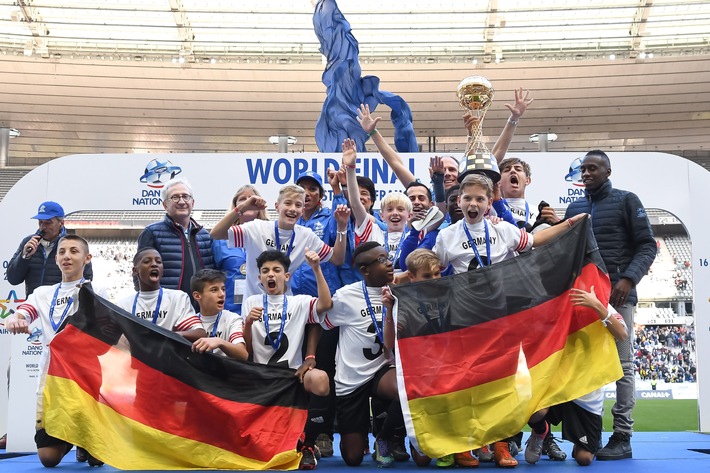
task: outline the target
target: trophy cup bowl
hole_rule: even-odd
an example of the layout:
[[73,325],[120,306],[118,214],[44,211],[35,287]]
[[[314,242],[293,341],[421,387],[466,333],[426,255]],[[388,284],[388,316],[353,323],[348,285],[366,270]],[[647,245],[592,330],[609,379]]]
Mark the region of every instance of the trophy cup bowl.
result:
[[478,119],[468,142],[464,157],[459,166],[459,172],[458,181],[461,182],[466,175],[472,172],[477,172],[485,174],[495,183],[500,180],[500,174],[496,159],[489,151],[482,139],[482,122],[486,112],[491,105],[494,94],[493,86],[484,76],[470,76],[463,79],[456,88],[460,106],[465,110],[469,111]]

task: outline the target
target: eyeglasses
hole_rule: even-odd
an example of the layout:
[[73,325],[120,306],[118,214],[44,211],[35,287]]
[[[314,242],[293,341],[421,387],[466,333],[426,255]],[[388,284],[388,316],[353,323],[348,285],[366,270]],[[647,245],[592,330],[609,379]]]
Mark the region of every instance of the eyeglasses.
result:
[[188,194],[183,194],[185,195],[174,195],[168,198],[173,202],[178,204],[182,199],[185,203],[189,203],[193,201],[193,197],[192,196]]
[[377,262],[378,263],[385,265],[389,262],[390,262],[389,258],[385,256],[380,256],[374,260],[367,263],[362,264],[362,266],[369,266]]

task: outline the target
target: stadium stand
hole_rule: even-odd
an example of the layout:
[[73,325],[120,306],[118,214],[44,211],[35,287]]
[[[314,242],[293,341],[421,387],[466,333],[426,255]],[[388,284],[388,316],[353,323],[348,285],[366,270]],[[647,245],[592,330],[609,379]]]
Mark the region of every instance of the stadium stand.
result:
[[25,175],[32,170],[29,168],[0,168],[0,200],[2,200],[12,187]]

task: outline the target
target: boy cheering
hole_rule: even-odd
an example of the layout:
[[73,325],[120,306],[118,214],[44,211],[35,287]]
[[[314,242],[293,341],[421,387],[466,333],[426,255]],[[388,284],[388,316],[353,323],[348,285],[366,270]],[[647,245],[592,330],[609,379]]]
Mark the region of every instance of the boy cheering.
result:
[[[328,375],[324,371],[316,369],[315,353],[320,333],[318,314],[333,307],[329,287],[323,275],[318,254],[306,248],[304,258],[315,274],[318,290],[318,297],[303,295],[290,296],[286,294],[290,274],[287,269],[292,266],[287,256],[277,250],[263,251],[256,260],[259,273],[258,278],[267,293],[260,295],[252,295],[243,302],[242,310],[244,321],[243,333],[247,348],[255,363],[287,367],[296,370],[295,374],[303,384],[306,391],[310,394],[309,415],[305,430],[305,439],[300,449],[302,456],[299,468],[309,470],[316,468],[315,441],[328,412],[328,395],[330,391]],[[308,337],[305,358],[301,355],[308,325]]]
[[[241,247],[245,249],[247,258],[246,269],[246,286],[244,298],[263,292],[258,284],[256,258],[264,251],[272,249],[283,252],[288,258],[292,266],[286,270],[295,270],[305,262],[306,247],[316,250],[321,261],[325,262],[329,261],[337,266],[343,263],[346,243],[343,239],[337,239],[333,248],[324,243],[311,229],[296,224],[303,214],[305,201],[305,190],[297,185],[287,185],[281,188],[275,207],[279,214],[279,219],[275,222],[256,220],[239,225],[233,225],[243,212],[251,210],[261,210],[266,208],[266,200],[254,194],[245,202],[239,204],[212,228],[211,237],[218,240],[227,240],[228,248]],[[346,232],[350,209],[343,205],[336,209],[335,216],[339,232]]]

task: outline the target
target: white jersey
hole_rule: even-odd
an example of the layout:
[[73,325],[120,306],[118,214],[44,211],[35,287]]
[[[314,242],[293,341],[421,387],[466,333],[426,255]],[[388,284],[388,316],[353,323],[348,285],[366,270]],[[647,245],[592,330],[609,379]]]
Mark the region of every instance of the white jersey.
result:
[[[65,319],[75,314],[79,308],[79,299],[78,294],[80,289],[79,285],[83,280],[76,280],[69,282],[63,282],[50,286],[40,286],[30,295],[26,301],[18,306],[16,313],[23,314],[29,325],[39,319],[40,328],[32,331],[30,337],[40,336],[45,348],[51,343]],[[45,373],[49,365],[50,350],[43,349],[39,362],[40,373]],[[105,289],[92,283],[92,288],[95,294],[107,300],[108,296]],[[39,329],[40,333],[34,331]]]
[[[50,286],[40,286],[16,309],[16,313],[23,314],[29,325],[39,319],[41,334],[34,333],[30,336],[40,336],[43,344],[47,347],[55,336],[64,320],[76,313],[79,307],[79,300],[78,296],[81,280],[64,282]],[[92,288],[95,294],[103,298],[108,299],[105,289],[92,283]],[[42,353],[49,352],[45,349]]]
[[[242,318],[237,314],[228,310],[224,310],[219,313],[211,316],[199,315],[204,329],[207,333],[208,337],[216,337],[236,345],[240,343],[245,343],[243,336],[243,329]],[[212,352],[223,356],[229,356],[220,349],[217,349]]]
[[[129,295],[119,300],[116,305],[139,318],[153,322],[154,318],[156,325],[168,330],[176,332],[186,331],[202,327],[202,323],[195,313],[188,295],[182,291],[162,288],[162,297],[160,301],[160,307],[157,306],[161,290],[149,291],[143,291]],[[156,307],[159,311],[155,318]]]
[[509,206],[513,217],[516,222],[523,222],[532,226],[537,218],[537,208],[531,207],[527,201],[523,198],[505,198]]
[[[305,337],[306,325],[320,323],[316,309],[318,299],[308,295],[285,296],[281,295],[267,295],[268,307],[264,311],[268,316],[270,338],[275,344],[279,336],[283,314],[283,305],[284,297],[287,297],[286,318],[280,343],[276,350],[266,337],[266,329],[264,318],[253,322],[252,327],[252,346],[253,362],[262,364],[286,366],[293,369],[297,369],[303,364],[302,349]],[[263,295],[252,295],[244,302],[242,308],[243,318],[247,317],[252,308],[264,306]]]
[[[402,272],[399,268],[399,258],[401,250],[401,246],[406,236],[406,232],[386,232],[378,225],[374,223],[373,219],[368,217],[355,231],[356,241],[356,246],[369,241],[374,241],[384,246],[388,253],[388,258],[392,261],[395,266],[395,273]],[[387,239],[386,245],[385,238]]]
[[[485,219],[475,224],[469,224],[462,220],[440,231],[437,238],[434,250],[444,267],[451,263],[455,274],[468,271],[470,262],[476,258],[464,228],[465,224],[484,263],[483,257],[488,256],[489,263],[496,263],[514,257],[517,252],[523,252],[529,250],[533,245],[533,236],[507,222],[501,222],[495,225]],[[487,255],[487,247],[485,235],[485,227],[488,228],[491,255]]]
[[[252,295],[264,293],[258,279],[259,271],[255,260],[263,251],[276,249],[275,239],[274,222],[262,220],[254,220],[245,224],[233,226],[228,230],[227,244],[228,248],[243,247],[247,256],[246,261],[246,285],[243,298],[246,299]],[[288,269],[292,273],[300,267],[305,261],[305,253],[307,248],[318,253],[322,263],[329,261],[333,252],[332,248],[326,244],[309,228],[297,224],[292,231],[279,229],[279,235],[280,251],[288,255],[291,263]],[[293,246],[290,244],[293,237]]]
[[[333,298],[333,306],[325,315],[321,324],[326,331],[340,326],[340,335],[336,357],[336,372],[335,377],[336,395],[341,396],[349,394],[372,378],[384,366],[388,364],[385,354],[384,346],[377,335],[375,325],[370,314],[363,290],[362,282],[357,282],[343,287],[336,292]],[[367,291],[377,323],[384,331],[383,322],[383,308],[381,296],[382,287],[367,287]]]

